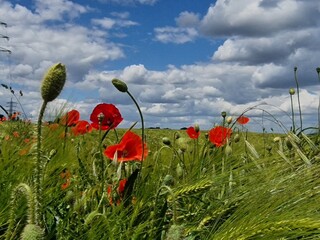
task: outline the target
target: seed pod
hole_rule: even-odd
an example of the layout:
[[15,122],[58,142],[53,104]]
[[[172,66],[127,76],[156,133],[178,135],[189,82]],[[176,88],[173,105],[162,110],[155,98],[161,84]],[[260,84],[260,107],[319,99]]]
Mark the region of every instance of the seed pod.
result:
[[42,82],[41,91],[42,99],[47,102],[53,101],[60,93],[64,86],[66,79],[66,66],[60,63],[57,63],[50,68],[44,77],[44,78]]

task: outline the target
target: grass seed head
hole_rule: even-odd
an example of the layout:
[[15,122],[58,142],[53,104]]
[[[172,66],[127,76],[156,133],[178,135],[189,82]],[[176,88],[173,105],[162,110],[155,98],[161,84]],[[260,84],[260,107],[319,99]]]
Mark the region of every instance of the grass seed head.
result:
[[43,236],[44,234],[42,229],[38,226],[34,224],[27,224],[24,228],[22,233],[21,236],[21,240],[40,240],[44,239]]

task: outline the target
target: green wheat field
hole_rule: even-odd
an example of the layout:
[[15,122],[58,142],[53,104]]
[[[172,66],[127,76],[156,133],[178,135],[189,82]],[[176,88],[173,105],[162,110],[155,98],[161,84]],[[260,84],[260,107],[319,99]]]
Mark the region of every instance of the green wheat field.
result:
[[[117,128],[123,119],[117,107],[110,103],[98,103],[90,116],[90,121],[84,121],[76,109],[60,114],[50,122],[43,121],[47,105],[57,97],[63,89],[67,73],[65,65],[59,63],[52,66],[44,76],[40,89],[43,101],[37,122],[32,123],[10,117],[0,123],[0,239],[124,239],[178,240],[183,239],[266,239],[320,239],[320,126],[309,126],[305,129],[300,128],[301,112],[296,113],[291,126],[286,127],[291,130],[281,134],[263,131],[259,133],[248,132],[247,127],[250,123],[250,112],[232,118],[222,111],[220,123],[206,131],[195,125],[182,130],[162,129],[149,129],[144,127],[144,119],[139,106],[126,83],[115,78],[111,81],[119,91],[119,95],[128,93],[132,100],[132,108],[137,108],[141,120],[128,129]],[[294,101],[298,97],[299,86],[287,92]],[[319,81],[320,68],[316,68]],[[318,119],[319,111],[313,114]]]

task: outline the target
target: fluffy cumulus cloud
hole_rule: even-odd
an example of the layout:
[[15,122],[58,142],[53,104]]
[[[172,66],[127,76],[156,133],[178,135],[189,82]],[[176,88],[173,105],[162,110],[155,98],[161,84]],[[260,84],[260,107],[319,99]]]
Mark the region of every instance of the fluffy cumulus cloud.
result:
[[[58,61],[64,62],[67,66],[69,75],[66,89],[57,101],[51,105],[53,116],[55,110],[66,104],[71,108],[80,109],[81,115],[88,118],[94,106],[99,102],[107,102],[116,104],[125,118],[124,125],[129,126],[132,122],[139,121],[139,116],[129,96],[116,90],[110,81],[114,78],[119,78],[127,83],[131,94],[136,98],[145,116],[146,126],[154,126],[178,128],[198,123],[204,128],[209,128],[221,121],[221,112],[225,111],[234,118],[245,112],[251,119],[252,130],[261,131],[262,127],[279,127],[279,131],[290,128],[291,120],[291,103],[288,89],[295,86],[295,76],[299,81],[301,89],[300,96],[304,123],[314,127],[317,123],[317,112],[320,88],[315,68],[320,66],[320,50],[318,44],[320,36],[320,2],[316,0],[303,1],[299,0],[218,0],[207,6],[207,11],[201,14],[196,12],[186,11],[178,13],[172,21],[172,26],[156,25],[143,36],[155,45],[183,47],[185,43],[197,45],[198,41],[206,41],[210,43],[202,62],[182,65],[168,65],[161,70],[154,70],[142,61],[131,61],[118,67],[105,69],[111,62],[126,59],[125,48],[133,47],[134,43],[111,39],[112,30],[127,30],[144,24],[131,19],[132,13],[124,11],[111,12],[103,16],[97,15],[90,19],[90,26],[81,24],[77,20],[84,14],[92,13],[92,8],[67,0],[40,1],[35,1],[34,8],[28,8],[20,4],[14,4],[7,1],[0,2],[0,13],[11,25],[4,29],[12,38],[9,42],[5,39],[1,39],[2,46],[9,49],[14,53],[10,55],[10,75],[7,71],[9,61],[0,61],[0,77],[17,88],[23,87],[27,90],[21,100],[27,111],[36,117],[40,96],[38,92],[39,84],[43,74],[50,65]],[[156,6],[157,0],[125,0],[121,1],[101,0],[101,2],[134,6],[145,5]],[[10,92],[2,88],[0,94],[1,98],[11,98]],[[298,112],[297,96],[294,95],[294,111]],[[297,76],[293,72],[294,66],[298,67]]]

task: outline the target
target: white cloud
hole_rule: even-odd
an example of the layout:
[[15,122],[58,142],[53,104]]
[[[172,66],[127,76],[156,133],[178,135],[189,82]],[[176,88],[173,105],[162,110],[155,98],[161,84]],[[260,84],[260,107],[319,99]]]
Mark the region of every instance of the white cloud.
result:
[[158,41],[165,43],[173,42],[174,43],[181,44],[192,41],[196,38],[198,34],[196,30],[193,28],[188,28],[168,27],[160,27],[154,29],[155,33],[155,39]]
[[175,19],[177,26],[185,28],[193,28],[198,26],[200,22],[200,15],[198,14],[186,11],[185,12],[181,12],[177,18]]
[[36,4],[36,8],[35,13],[39,14],[40,18],[44,21],[49,20],[58,20],[62,21],[65,15],[70,18],[72,19],[78,17],[82,14],[88,11],[89,10],[85,7],[71,1],[65,0],[36,0],[35,2]]
[[319,10],[317,9],[319,6],[319,2],[315,0],[305,1],[283,0],[279,1],[275,4],[265,7],[265,1],[240,0],[236,1],[217,0],[216,4],[211,6],[203,19],[201,28],[202,32],[208,35],[213,36],[262,36],[269,35],[284,31],[293,30],[314,26],[316,22],[319,23]]

